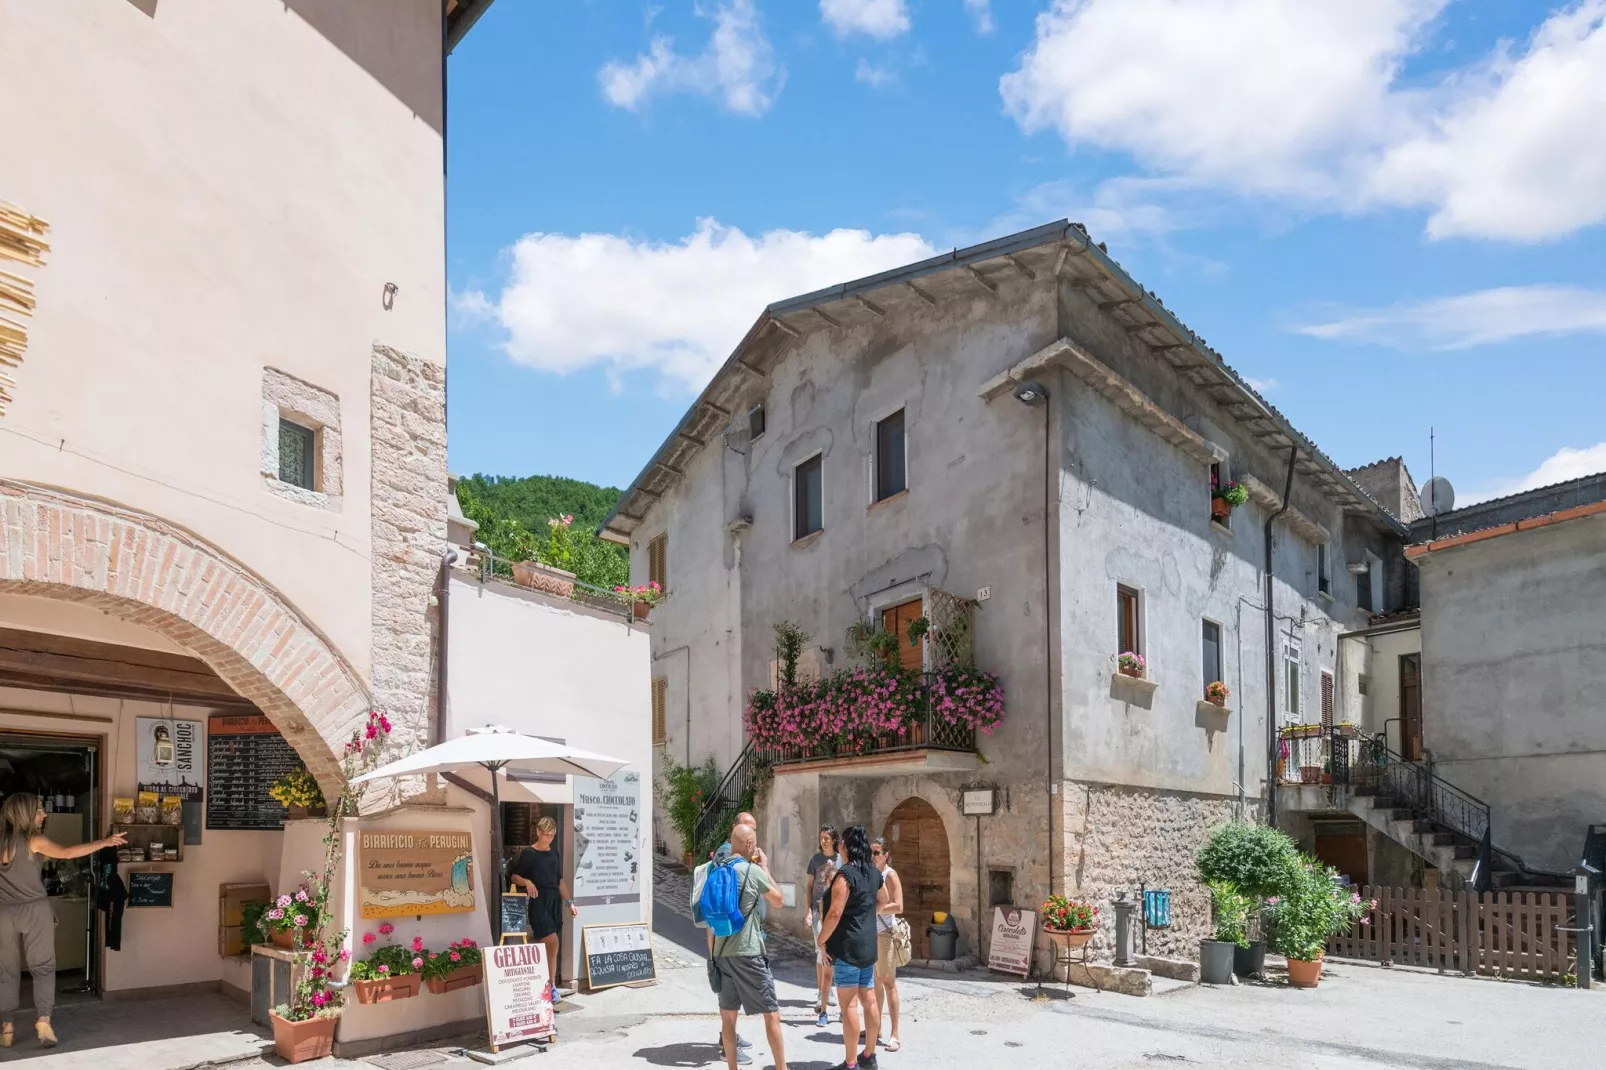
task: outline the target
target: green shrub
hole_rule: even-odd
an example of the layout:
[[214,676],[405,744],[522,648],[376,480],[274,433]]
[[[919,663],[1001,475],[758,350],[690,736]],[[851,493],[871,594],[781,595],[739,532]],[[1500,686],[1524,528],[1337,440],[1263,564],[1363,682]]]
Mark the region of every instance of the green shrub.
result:
[[1349,931],[1356,921],[1363,920],[1376,903],[1360,899],[1360,895],[1339,883],[1334,870],[1311,858],[1301,857],[1300,863],[1293,868],[1286,886],[1277,894],[1268,899],[1268,908],[1274,923],[1272,937],[1273,949],[1291,959],[1314,961],[1322,955],[1330,937]]
[[1234,885],[1217,881],[1207,886],[1211,896],[1214,921],[1213,938],[1218,941],[1230,942],[1243,947],[1249,947],[1248,930],[1253,903]]
[[710,756],[702,766],[681,766],[667,758],[663,775],[665,811],[680,840],[683,850],[696,852],[697,846],[692,842],[696,824],[705,806],[719,787],[719,775],[714,759]]
[[1226,883],[1254,900],[1280,894],[1293,878],[1293,871],[1300,868],[1301,857],[1295,842],[1280,831],[1266,826],[1232,822],[1215,828],[1196,853],[1196,866],[1201,880],[1206,884]]

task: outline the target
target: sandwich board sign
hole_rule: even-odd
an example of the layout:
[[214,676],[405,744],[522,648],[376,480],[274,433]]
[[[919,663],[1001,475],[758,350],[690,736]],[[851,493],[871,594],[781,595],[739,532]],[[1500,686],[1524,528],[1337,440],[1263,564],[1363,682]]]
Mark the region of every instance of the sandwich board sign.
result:
[[490,1049],[494,1053],[507,1046],[550,1037],[553,1032],[554,994],[544,946],[537,942],[491,946],[483,949],[484,981]]

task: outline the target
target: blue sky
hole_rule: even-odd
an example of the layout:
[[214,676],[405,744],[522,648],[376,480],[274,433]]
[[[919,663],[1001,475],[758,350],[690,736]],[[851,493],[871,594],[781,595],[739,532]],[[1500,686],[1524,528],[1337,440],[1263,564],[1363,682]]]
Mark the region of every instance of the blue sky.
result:
[[1437,472],[1454,480],[1463,501],[1606,469],[1606,240],[1606,0],[1561,4],[1427,0],[1186,0],[665,0],[653,5],[605,0],[499,0],[452,55],[449,70],[450,455],[454,472],[557,473],[620,486],[632,478],[766,302],[1062,217],[1082,221],[1113,255],[1343,466],[1403,453],[1419,482],[1427,479],[1429,426],[1437,430]]

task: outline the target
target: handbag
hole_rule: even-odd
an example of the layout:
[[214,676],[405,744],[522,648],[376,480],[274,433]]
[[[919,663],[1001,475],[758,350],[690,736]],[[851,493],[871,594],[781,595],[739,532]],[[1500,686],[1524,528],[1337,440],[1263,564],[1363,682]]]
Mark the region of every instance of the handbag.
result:
[[912,959],[912,932],[907,920],[899,917],[889,931],[891,939],[890,944],[891,960],[894,967],[899,968],[907,966]]

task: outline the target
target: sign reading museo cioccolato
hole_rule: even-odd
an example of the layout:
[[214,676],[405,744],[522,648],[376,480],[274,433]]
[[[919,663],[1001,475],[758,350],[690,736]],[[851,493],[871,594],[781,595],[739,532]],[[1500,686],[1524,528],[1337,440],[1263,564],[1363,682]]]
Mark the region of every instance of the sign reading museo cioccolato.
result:
[[358,832],[358,877],[361,917],[368,918],[471,912],[475,907],[471,833],[451,830],[404,830],[377,828]]
[[639,901],[641,841],[640,772],[626,769],[605,780],[573,776],[574,869],[574,900],[579,904],[603,902],[623,903]]

